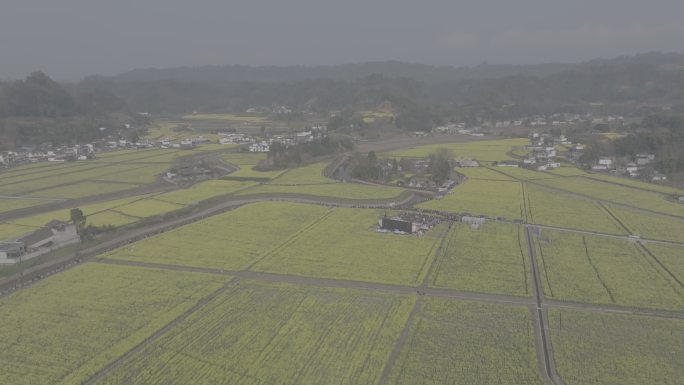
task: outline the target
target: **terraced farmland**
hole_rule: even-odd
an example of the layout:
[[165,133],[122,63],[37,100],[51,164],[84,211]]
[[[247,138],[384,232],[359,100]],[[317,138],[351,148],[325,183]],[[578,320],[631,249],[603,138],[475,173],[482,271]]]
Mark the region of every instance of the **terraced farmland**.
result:
[[416,285],[422,282],[438,245],[443,225],[431,230],[426,236],[418,238],[414,236],[407,237],[388,233],[376,233],[375,228],[383,212],[371,210],[349,209],[337,208],[315,225],[270,253],[267,257],[254,266],[254,270],[304,276],[358,280],[362,281]]
[[458,301],[439,298],[430,298],[425,300],[420,308],[412,327],[408,338],[392,371],[388,383],[397,385],[488,384],[516,385],[523,384],[528,385],[543,384],[537,365],[537,359],[534,343],[534,332],[530,313],[527,308]]
[[684,290],[648,256],[643,253],[632,243],[626,241],[543,230],[541,236],[536,239],[539,266],[545,295],[550,298],[581,302],[617,304],[627,306],[668,309],[680,311],[684,310]]
[[497,181],[471,179],[459,185],[441,200],[433,200],[417,205],[422,208],[459,213],[470,213],[474,215],[486,215],[492,217],[504,217],[508,219],[520,219],[524,217],[524,207],[522,186],[519,182]]
[[318,289],[282,284],[241,282],[216,298],[161,338],[128,357],[96,384],[100,385],[117,384],[138,385],[234,383],[246,385],[275,384],[290,385],[328,383],[332,381],[337,384],[372,384],[378,382],[386,359],[407,318],[413,300],[389,295],[338,289]]
[[654,384],[681,384],[684,368],[684,332],[684,320],[672,320],[626,315],[551,309],[549,313],[549,327],[559,372],[567,385],[631,385]]
[[521,227],[491,222],[474,231],[467,225],[454,225],[445,244],[445,248],[439,257],[439,263],[433,277],[430,281],[432,286],[449,288],[466,291],[505,294],[524,296],[530,296],[529,271],[526,241],[523,236],[524,231]]
[[202,299],[223,286],[226,277],[91,264],[79,267],[45,280],[32,287],[0,300],[0,349],[4,368],[0,373],[0,383],[16,385],[47,384],[80,384],[115,359],[179,316]]

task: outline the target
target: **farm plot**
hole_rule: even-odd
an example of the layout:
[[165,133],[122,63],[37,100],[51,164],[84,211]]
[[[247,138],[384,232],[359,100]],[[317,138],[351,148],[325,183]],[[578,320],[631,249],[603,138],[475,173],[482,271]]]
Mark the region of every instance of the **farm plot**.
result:
[[386,200],[399,197],[404,190],[400,188],[381,186],[375,186],[353,183],[341,183],[330,183],[315,185],[278,185],[264,184],[240,191],[236,195],[269,194],[280,193],[334,198],[368,200]]
[[77,385],[115,359],[176,318],[199,301],[222,286],[227,277],[93,264],[87,264],[44,280],[31,287],[0,300],[0,347],[3,368],[0,372],[0,383],[13,385],[50,384]]
[[232,153],[228,153],[222,156],[222,159],[230,163],[239,167],[239,169],[229,175],[230,177],[251,178],[260,178],[271,179],[277,177],[285,172],[287,170],[262,171],[254,170],[253,168],[258,165],[259,162],[267,158],[267,154],[259,153],[241,153],[236,152]]
[[476,230],[471,230],[469,226],[460,224],[453,227],[443,251],[439,257],[439,264],[435,273],[431,280],[432,286],[449,288],[468,291],[528,296],[530,292],[528,281],[528,271],[529,271],[526,241],[523,237],[525,231],[519,226],[495,223],[488,223]]
[[599,205],[593,201],[547,189],[534,185],[526,184],[525,189],[528,213],[527,218],[529,223],[565,228],[593,231],[610,234],[626,234],[625,230],[609,216],[607,212]]
[[413,324],[408,338],[395,364],[388,383],[399,385],[486,384],[519,385],[543,384],[538,369],[534,340],[534,332],[530,313],[528,308],[451,300],[440,298],[428,298],[424,302]]
[[680,282],[684,282],[684,247],[680,247],[665,245],[660,245],[650,243],[645,247],[655,255],[658,260],[666,267],[669,272],[677,278]]
[[485,167],[473,167],[471,168],[456,168],[455,170],[456,172],[465,176],[470,179],[488,180],[499,181],[515,181],[512,177],[505,175],[501,173]]
[[172,330],[127,359],[96,384],[107,385],[226,384],[257,385],[273,384],[288,385],[335,383],[340,384],[374,384],[378,382],[385,362],[407,318],[413,302],[411,298],[375,293],[338,289],[321,289],[282,284],[241,282],[220,295]]
[[609,205],[610,210],[633,232],[645,238],[651,239],[684,242],[684,219],[679,219],[667,216],[644,212],[627,208],[621,206]]
[[265,117],[261,116],[246,115],[224,114],[196,114],[192,115],[187,115],[183,116],[183,120],[210,120],[232,122],[237,122],[260,123],[266,122],[269,120]]
[[547,171],[548,173],[560,176],[581,176],[588,175],[586,172],[580,169],[574,167],[568,166],[564,166],[559,168],[554,169],[550,169]]
[[327,213],[328,209],[318,206],[276,202],[265,202],[244,206],[224,214],[215,216],[144,240],[104,255],[105,258],[221,269],[242,269],[279,246]]
[[72,184],[38,191],[27,195],[33,197],[71,199],[120,191],[133,189],[140,186],[136,184],[121,183],[107,182],[95,182],[85,181]]
[[635,188],[649,190],[666,194],[679,194],[684,193],[684,191],[668,186],[642,182],[637,180],[596,173],[586,174],[585,177],[590,179],[613,183]]
[[256,184],[255,182],[249,182],[222,180],[209,180],[195,185],[190,188],[172,191],[155,196],[156,200],[185,205],[196,203],[217,196],[229,194]]
[[545,296],[555,299],[593,303],[605,303],[639,307],[678,310],[684,309],[684,300],[682,288],[675,282],[647,256],[641,253],[634,244],[626,241],[556,232],[544,230],[536,242],[538,251],[537,256]]
[[103,181],[109,181],[133,183],[141,184],[152,183],[156,180],[159,175],[163,173],[169,168],[170,164],[149,164],[145,165],[141,164],[131,164],[128,170],[94,178],[94,180]]
[[122,206],[116,207],[116,211],[126,215],[134,217],[145,218],[170,212],[178,210],[186,206],[180,204],[170,203],[152,199],[144,199]]
[[632,385],[655,384],[680,384],[684,375],[684,320],[670,320],[638,316],[552,309],[549,312],[549,326],[557,370],[567,385]]
[[300,167],[289,170],[277,178],[270,182],[270,184],[295,185],[308,185],[321,184],[336,183],[335,180],[324,177],[323,174],[324,169],[328,166],[328,162],[321,162]]
[[593,198],[634,207],[642,208],[662,213],[684,216],[684,205],[678,204],[667,200],[663,194],[645,191],[625,186],[621,186],[592,179],[581,177],[568,177],[566,178],[557,178],[549,180],[540,180],[536,182],[555,188],[588,196]]
[[495,181],[471,179],[458,186],[441,200],[433,200],[417,205],[422,208],[460,213],[470,213],[474,215],[484,215],[492,217],[504,217],[508,219],[522,219],[524,214],[524,208],[522,187],[519,182]]
[[509,176],[517,180],[528,181],[533,180],[548,179],[552,179],[559,178],[558,176],[547,173],[536,171],[526,169],[517,167],[503,167],[500,166],[496,167],[492,167],[491,169]]
[[39,227],[21,225],[17,224],[9,223],[0,223],[0,241],[6,241],[13,240],[22,236],[30,232],[37,230]]
[[314,277],[347,279],[374,282],[415,285],[420,283],[426,273],[437,247],[445,225],[434,228],[423,237],[376,232],[375,227],[383,212],[371,210],[351,209],[342,209],[338,208],[313,227],[271,253],[263,260],[255,265],[253,270]]
[[43,204],[49,203],[51,201],[32,199],[6,199],[0,198],[0,213],[10,211],[16,210],[24,208],[31,207]]
[[403,157],[426,157],[433,153],[439,149],[447,149],[452,151],[457,158],[466,158],[489,162],[508,160],[514,159],[508,153],[515,147],[524,146],[529,144],[529,140],[525,139],[506,139],[502,140],[494,140],[452,143],[446,143],[416,147],[404,150],[392,151],[382,156]]

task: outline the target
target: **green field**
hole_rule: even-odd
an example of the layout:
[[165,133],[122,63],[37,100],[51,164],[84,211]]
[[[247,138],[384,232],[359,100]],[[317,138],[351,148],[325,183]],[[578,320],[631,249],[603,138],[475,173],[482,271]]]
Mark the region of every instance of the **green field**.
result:
[[630,187],[634,187],[640,189],[650,190],[656,192],[673,195],[674,194],[684,194],[684,191],[668,186],[642,182],[637,180],[596,173],[591,174],[586,174],[586,177],[591,179],[618,184]]
[[232,177],[253,178],[264,178],[269,179],[276,178],[282,174],[287,170],[260,171],[252,169],[261,161],[267,159],[267,154],[263,153],[252,153],[232,152],[223,155],[221,158],[226,161],[239,167],[239,169],[228,176]]
[[498,166],[490,168],[517,180],[526,181],[538,180],[549,179],[556,179],[560,176],[553,175],[548,173],[530,170],[524,168],[516,167],[511,167]]
[[592,303],[603,303],[637,307],[669,309],[680,311],[684,310],[684,290],[634,244],[627,241],[542,230],[542,236],[536,239],[537,249],[537,256],[544,293],[547,297],[556,299]]
[[431,200],[417,206],[422,208],[459,213],[469,213],[475,215],[484,215],[492,217],[503,217],[509,219],[520,219],[524,217],[524,208],[522,186],[519,182],[507,181],[497,181],[470,179],[455,188],[441,200]]
[[107,385],[226,384],[256,385],[275,384],[283,385],[318,384],[374,384],[378,382],[386,360],[405,322],[413,302],[410,298],[374,293],[337,289],[311,288],[282,284],[241,282],[216,298],[168,333],[129,357],[96,384]]
[[172,191],[155,196],[156,200],[185,205],[193,204],[217,196],[229,194],[248,187],[254,186],[256,182],[249,182],[222,180],[209,180],[196,184],[189,188]]
[[215,216],[144,240],[104,255],[106,258],[166,264],[223,269],[243,269],[286,242],[300,231],[327,213],[328,209],[321,206],[315,206],[274,202],[266,202],[244,206],[224,214]]
[[525,192],[528,212],[527,217],[528,223],[532,223],[557,227],[593,231],[610,234],[626,234],[625,230],[615,221],[610,216],[600,205],[590,200],[544,188],[536,185],[525,184]]
[[407,340],[395,364],[388,383],[399,385],[487,384],[510,385],[526,385],[543,384],[537,366],[537,358],[534,342],[534,333],[530,311],[525,307],[516,307],[470,302],[464,302],[439,298],[430,298],[425,300],[414,322]]
[[349,199],[370,200],[386,200],[396,198],[400,196],[404,190],[400,188],[381,186],[374,186],[355,183],[340,183],[329,183],[314,185],[277,185],[265,184],[246,189],[237,193],[237,195],[272,194],[277,194],[281,193],[299,195],[317,196],[321,197]]
[[680,242],[684,243],[684,219],[682,219],[635,210],[620,206],[609,205],[609,208],[633,233],[638,234],[644,238]]
[[321,162],[300,167],[289,170],[270,182],[270,184],[295,185],[307,185],[320,184],[335,183],[335,180],[324,177],[323,174],[324,169],[328,166],[328,162]]
[[684,282],[684,247],[680,246],[661,245],[657,244],[649,243],[646,247],[650,252],[654,254],[658,261],[663,264],[670,274],[672,274],[680,282]]
[[508,160],[514,159],[508,153],[515,147],[524,146],[529,144],[529,140],[525,139],[506,139],[502,140],[495,140],[477,141],[461,143],[446,143],[421,146],[403,150],[392,151],[382,155],[393,157],[426,157],[432,153],[439,149],[447,149],[453,152],[456,158],[472,159],[489,162]]
[[429,267],[443,230],[442,225],[429,231],[425,236],[421,237],[376,232],[375,229],[384,212],[372,210],[348,209],[336,208],[322,220],[308,230],[291,239],[285,244],[272,251],[267,257],[255,265],[253,270],[296,275],[412,285],[421,283]]
[[684,371],[684,321],[615,314],[606,314],[577,311],[551,309],[549,313],[549,325],[557,369],[566,385],[632,385],[655,384],[681,384]]
[[166,325],[207,295],[221,287],[227,278],[186,273],[92,264],[79,267],[49,278],[8,297],[0,299],[0,348],[3,368],[0,372],[0,383],[10,385],[54,384],[77,385]]
[[34,199],[6,199],[0,198],[0,213],[10,211],[16,210],[29,207],[45,204],[51,202],[49,201]]
[[508,176],[489,168],[483,167],[473,167],[471,168],[456,168],[455,170],[456,172],[465,176],[469,179],[491,180],[496,181],[515,181],[512,177]]
[[667,196],[662,194],[604,182],[588,178],[580,177],[569,177],[565,178],[557,178],[549,180],[541,180],[535,181],[547,186],[587,196],[593,198],[629,206],[646,209],[662,213],[678,215],[684,217],[684,205],[667,200]]
[[530,295],[529,280],[529,268],[526,239],[524,237],[524,229],[519,226],[490,222],[476,230],[471,230],[470,226],[462,224],[454,225],[451,231],[431,282],[431,286],[449,288],[466,291],[481,292],[526,296]]

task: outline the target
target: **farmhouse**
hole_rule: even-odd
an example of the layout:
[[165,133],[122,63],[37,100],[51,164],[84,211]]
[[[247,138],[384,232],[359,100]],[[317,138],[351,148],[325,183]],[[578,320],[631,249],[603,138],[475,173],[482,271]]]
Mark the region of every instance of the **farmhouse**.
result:
[[462,168],[479,167],[479,162],[475,160],[461,160],[459,161],[458,162],[458,166]]
[[44,227],[28,234],[16,240],[16,242],[23,244],[26,252],[32,252],[41,249],[56,246],[60,246],[72,243],[77,242],[79,238],[75,225],[64,222],[53,220]]
[[0,245],[0,261],[3,260],[14,259],[20,257],[25,251],[23,243],[19,242],[2,242]]
[[381,219],[380,228],[383,230],[394,232],[400,232],[410,234],[414,233],[414,226],[412,222],[404,220],[400,218],[396,217],[392,218],[385,216]]

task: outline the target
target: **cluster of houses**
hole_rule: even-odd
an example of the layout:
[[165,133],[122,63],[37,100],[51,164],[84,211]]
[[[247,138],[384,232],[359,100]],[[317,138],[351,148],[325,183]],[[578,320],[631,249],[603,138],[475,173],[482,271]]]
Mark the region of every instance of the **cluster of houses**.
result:
[[33,258],[48,252],[56,248],[79,242],[80,240],[76,226],[70,223],[54,220],[39,229],[28,233],[18,238],[5,241],[0,241],[0,265],[8,265],[15,264],[21,261]]
[[313,142],[315,140],[321,140],[327,136],[327,126],[314,126],[304,131],[288,134],[284,134],[274,135],[267,138],[261,138],[244,134],[232,133],[220,133],[221,137],[220,144],[236,144],[247,145],[248,152],[260,153],[269,152],[272,144],[276,143],[280,143],[286,146],[291,146],[300,144]]
[[623,124],[636,123],[640,122],[641,118],[626,118],[622,116],[609,115],[605,116],[597,116],[590,114],[557,113],[548,116],[544,115],[527,116],[504,120],[481,120],[476,124],[469,125],[464,122],[460,122],[436,127],[433,129],[433,133],[452,134],[461,134],[477,136],[482,136],[481,130],[525,127],[540,128],[559,127],[557,128],[585,125],[590,125],[605,124],[618,126]]
[[63,146],[52,148],[52,146],[30,147],[23,147],[14,151],[8,151],[0,152],[0,168],[5,168],[23,164],[44,161],[59,162],[95,159],[95,147],[91,144],[83,144],[85,145],[67,146]]
[[667,180],[668,177],[652,169],[651,165],[655,160],[655,155],[643,153],[642,154],[638,154],[630,161],[625,162],[611,157],[603,157],[599,158],[595,165],[591,166],[593,171],[598,171],[607,172],[612,174],[628,176],[634,178],[639,178],[644,177],[647,173],[652,182],[663,182]]

